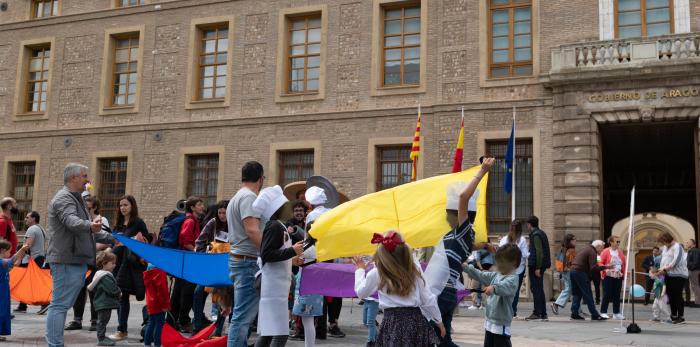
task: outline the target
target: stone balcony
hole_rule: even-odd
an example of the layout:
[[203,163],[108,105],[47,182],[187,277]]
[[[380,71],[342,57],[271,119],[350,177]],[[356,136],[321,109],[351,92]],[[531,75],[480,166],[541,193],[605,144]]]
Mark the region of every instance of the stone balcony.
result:
[[[651,67],[658,67],[663,70],[685,70],[690,67],[696,74],[698,69],[696,64],[700,64],[700,32],[653,37],[587,42],[562,45],[553,49],[552,54],[550,76],[552,82],[561,79],[571,79],[565,75],[575,74],[583,77],[590,74],[590,77],[599,76],[601,72],[611,77],[617,76],[621,77],[633,70]],[[678,69],[681,65],[686,65],[686,67]]]

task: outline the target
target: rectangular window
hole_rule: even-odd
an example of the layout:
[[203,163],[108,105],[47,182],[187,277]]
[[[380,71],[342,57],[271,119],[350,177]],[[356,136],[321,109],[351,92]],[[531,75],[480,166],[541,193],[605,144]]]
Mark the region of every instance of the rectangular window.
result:
[[54,16],[58,15],[58,11],[59,1],[57,0],[34,0],[32,3],[32,18],[42,18],[47,17]]
[[290,18],[288,22],[289,41],[288,62],[289,69],[288,74],[287,92],[290,94],[299,93],[317,93],[319,89],[320,70],[321,58],[321,14],[315,14],[308,16]]
[[11,179],[11,194],[16,200],[19,213],[13,216],[13,221],[18,231],[23,231],[27,228],[24,222],[25,215],[32,210],[34,187],[36,163],[32,161],[33,162],[19,162],[11,163],[10,167]]
[[26,91],[27,95],[25,113],[42,113],[46,111],[49,73],[50,56],[51,50],[50,46],[42,46],[30,48],[31,54],[29,58]]
[[201,198],[207,206],[217,203],[218,178],[219,166],[219,154],[206,154],[202,155],[187,155],[187,196],[196,196]]
[[145,0],[118,0],[116,1],[117,7],[129,7],[133,6],[144,5],[145,4]]
[[382,49],[382,85],[386,87],[420,84],[421,9],[420,4],[409,3],[398,7],[391,6],[383,8]]
[[278,183],[283,187],[290,183],[298,181],[305,181],[310,177],[314,175],[314,150],[300,150],[298,151],[282,151],[278,153],[278,170],[279,174]]
[[377,164],[376,191],[378,191],[394,187],[411,181],[412,167],[412,162],[410,158],[411,146],[409,145],[401,146],[385,146],[377,148]]
[[525,76],[531,76],[533,72],[532,51],[532,9],[531,0],[490,0],[489,13],[489,77],[494,78],[503,78]]
[[209,100],[224,99],[226,95],[226,91],[228,52],[228,24],[200,28],[199,71],[198,100]]
[[673,33],[673,0],[616,0],[616,28],[619,39],[643,36],[656,36],[669,34]]
[[[502,235],[508,233],[511,220],[511,194],[506,194],[504,190],[505,160],[507,145],[507,140],[501,141],[487,141],[486,146],[487,156],[495,157],[496,161],[489,174],[489,180],[487,190],[487,218],[489,234]],[[516,139],[515,185],[516,195],[516,218],[526,218],[533,214],[533,147],[531,139]]]
[[102,205],[102,215],[109,219],[110,224],[115,223],[119,212],[119,198],[126,194],[127,171],[128,165],[128,158],[122,157],[120,158],[109,158],[99,159],[98,163],[99,175],[99,184],[98,197],[101,201]]
[[139,33],[134,34],[122,35],[113,37],[114,41],[114,57],[112,87],[112,107],[127,107],[134,106],[137,94],[139,45]]

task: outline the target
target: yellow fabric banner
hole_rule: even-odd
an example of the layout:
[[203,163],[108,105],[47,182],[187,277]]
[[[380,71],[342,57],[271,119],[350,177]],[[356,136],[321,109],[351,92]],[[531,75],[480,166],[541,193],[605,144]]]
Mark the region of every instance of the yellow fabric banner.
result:
[[[317,257],[320,261],[362,254],[373,254],[377,248],[370,241],[374,232],[381,233],[390,230],[399,230],[412,248],[419,248],[433,246],[451,229],[446,218],[447,187],[454,182],[469,182],[479,171],[480,165],[458,173],[432,177],[363,196],[343,204],[321,216],[311,228],[311,235],[316,239]],[[486,202],[488,175],[485,175],[478,186],[477,213],[474,225],[477,243],[487,241]]]

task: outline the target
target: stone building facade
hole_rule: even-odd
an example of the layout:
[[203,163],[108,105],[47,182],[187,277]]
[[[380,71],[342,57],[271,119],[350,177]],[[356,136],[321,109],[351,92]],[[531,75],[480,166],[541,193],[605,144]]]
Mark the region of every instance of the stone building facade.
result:
[[[385,164],[411,144],[419,104],[422,112],[422,149],[417,176],[427,177],[451,172],[462,106],[465,119],[464,167],[473,166],[481,155],[502,151],[516,110],[519,163],[525,165],[518,185],[519,215],[536,214],[553,242],[571,231],[583,242],[607,236],[629,209],[620,192],[631,188],[630,180],[644,180],[616,166],[607,175],[603,157],[617,158],[626,154],[606,152],[611,148],[626,148],[620,132],[636,138],[670,123],[670,139],[677,129],[689,129],[684,183],[682,187],[665,187],[683,194],[685,210],[680,216],[697,229],[697,119],[700,115],[700,0],[638,0],[639,11],[627,0],[415,0],[207,0],[135,1],[136,6],[121,7],[123,1],[95,0],[38,1],[57,6],[49,16],[38,19],[31,0],[0,1],[8,6],[0,13],[0,153],[3,194],[26,193],[23,201],[44,214],[49,200],[62,183],[62,169],[68,161],[88,164],[98,192],[133,194],[139,202],[142,216],[154,231],[176,202],[194,190],[206,191],[211,200],[230,198],[239,186],[241,165],[250,159],[264,163],[269,185],[311,173],[327,176],[351,199],[405,179],[404,164]],[[297,18],[307,18],[307,29],[317,17],[320,65],[311,92],[289,93],[290,27]],[[412,66],[407,47],[400,63],[406,71],[417,71],[408,83],[389,85],[387,56],[383,55],[390,9],[403,9],[404,37],[412,16],[419,18]],[[216,29],[228,43],[220,98],[204,101],[199,64],[205,32]],[[126,106],[119,104],[114,93],[116,53],[126,37],[137,48],[129,58],[136,81],[124,82]],[[36,47],[51,47],[44,69],[45,94],[26,90]],[[495,236],[507,228],[510,204],[496,192],[489,192],[489,213]],[[641,37],[631,37],[623,21],[628,6],[640,20]],[[667,204],[646,203],[640,213],[674,213],[673,195]],[[660,184],[651,184],[640,198],[654,200]],[[498,33],[503,28],[507,49],[499,56]],[[675,150],[659,158],[647,158],[652,164],[680,155]],[[653,24],[655,18],[667,24],[660,37]],[[45,99],[44,111],[27,112],[27,107],[40,107]],[[605,192],[610,177],[617,191]],[[525,64],[512,63],[519,54]]]

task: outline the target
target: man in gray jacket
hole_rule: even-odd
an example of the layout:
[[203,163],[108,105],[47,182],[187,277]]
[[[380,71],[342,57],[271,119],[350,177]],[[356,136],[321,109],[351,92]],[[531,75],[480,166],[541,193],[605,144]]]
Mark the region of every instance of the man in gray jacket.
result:
[[53,288],[51,303],[48,309],[46,324],[46,339],[49,347],[64,347],[63,331],[68,309],[72,307],[83,284],[88,264],[94,266],[96,252],[93,234],[101,231],[101,220],[92,221],[81,195],[88,180],[87,167],[79,164],[71,163],[64,168],[64,187],[58,191],[48,206],[48,232],[49,242],[46,261],[50,264]]

